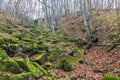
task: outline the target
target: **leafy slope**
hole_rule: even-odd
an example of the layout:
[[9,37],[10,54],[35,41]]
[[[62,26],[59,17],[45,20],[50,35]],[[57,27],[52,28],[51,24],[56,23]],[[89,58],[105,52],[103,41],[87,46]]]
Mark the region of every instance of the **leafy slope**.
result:
[[[69,36],[66,35],[66,31],[62,30],[61,30],[56,34],[52,34],[49,29],[42,29],[34,27],[32,28],[17,28],[13,25],[1,25],[0,30],[0,80],[35,80],[33,79],[44,80],[48,79],[51,80],[69,80],[84,79],[84,80],[88,79],[92,80],[93,79],[98,80],[98,79],[102,80],[104,75],[104,74],[109,73],[107,74],[119,76],[120,70],[120,63],[119,61],[120,57],[119,52],[120,54],[119,47],[108,53],[106,50],[106,47],[94,46],[90,49],[86,49],[86,45],[82,45],[87,43],[86,42],[78,38]],[[109,79],[108,76],[105,75],[105,80]],[[71,30],[74,30],[74,27],[72,27]]]

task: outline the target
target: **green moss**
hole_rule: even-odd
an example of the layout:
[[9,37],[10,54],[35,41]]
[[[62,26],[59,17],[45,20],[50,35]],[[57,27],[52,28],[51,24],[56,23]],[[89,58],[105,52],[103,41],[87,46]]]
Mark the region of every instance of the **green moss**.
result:
[[108,74],[107,73],[104,77],[104,80],[120,80],[120,77],[116,76],[111,76]]
[[32,51],[32,47],[31,46],[33,45],[27,45],[23,47],[26,53],[27,52],[31,52]]
[[61,57],[64,58],[70,63],[73,63],[78,64],[78,62],[75,57],[71,56],[67,56],[65,57]]
[[31,73],[32,72],[26,72],[28,73],[23,73],[14,75],[14,76],[8,73],[6,74],[1,74],[0,76],[0,80],[34,80],[34,78]]
[[58,54],[56,52],[52,52],[51,54],[50,52],[49,61],[51,62],[56,61],[58,57]]
[[2,44],[1,43],[0,48],[5,49],[7,48],[7,45],[6,44]]
[[28,42],[32,42],[32,38],[31,40],[29,37],[26,37],[22,38],[22,40]]
[[2,37],[0,37],[0,45],[4,43],[4,38]]
[[18,38],[20,41],[22,38],[23,37],[26,35],[18,31],[13,33],[13,37]]
[[1,48],[0,49],[0,60],[6,60],[8,57],[7,53]]
[[51,67],[56,69],[56,68],[60,69],[61,67],[61,62],[56,62],[58,63],[53,63],[51,66]]
[[46,53],[43,53],[41,54],[35,58],[35,61],[41,64],[45,62],[46,58]]
[[24,51],[25,53],[29,53],[29,55],[33,55],[33,54],[41,51],[41,48],[39,44],[35,43],[35,44],[30,45],[32,44],[24,46],[23,45]]
[[18,48],[19,44],[12,44],[8,43],[7,46],[4,46],[6,51],[9,55],[11,54],[15,54],[15,50]]
[[14,73],[18,73],[22,71],[21,70],[19,66],[13,59],[9,58],[7,54],[6,54],[4,50],[0,49],[0,70],[3,71]]
[[21,59],[23,58],[16,60],[21,67],[25,70],[32,73],[36,78],[40,76],[37,74],[37,72],[36,68],[29,60],[25,59]]
[[115,46],[113,44],[112,46],[108,46],[107,48],[107,52],[110,52]]
[[47,62],[45,65],[47,67],[49,67],[53,64],[51,62]]
[[13,59],[9,58],[9,60],[5,62],[6,64],[6,71],[9,72],[13,73],[17,73],[21,72],[21,68],[20,67]]
[[61,60],[61,65],[60,65],[63,70],[66,71],[72,71],[73,69],[72,65],[71,65],[69,61],[68,63],[68,60],[64,58]]
[[72,26],[68,29],[73,30],[75,30],[75,28],[76,27]]
[[11,34],[16,31],[14,31],[14,30],[9,27],[2,27],[4,28],[0,28],[0,31],[3,32]]
[[34,62],[33,64],[37,67],[38,67],[40,71],[46,75],[47,75],[47,72],[43,67],[38,64],[39,63]]
[[5,42],[8,43],[18,43],[19,41],[19,39],[17,38],[5,38]]
[[78,54],[80,57],[84,55],[85,53],[84,49],[80,49],[76,47],[74,49],[73,47],[73,51],[74,53],[78,53]]

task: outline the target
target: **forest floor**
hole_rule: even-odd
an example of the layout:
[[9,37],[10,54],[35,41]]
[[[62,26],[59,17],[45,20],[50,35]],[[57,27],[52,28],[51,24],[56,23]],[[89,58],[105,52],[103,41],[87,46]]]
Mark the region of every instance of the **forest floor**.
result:
[[[103,77],[105,73],[109,73],[110,75],[119,76],[120,76],[120,46],[116,46],[114,49],[109,52],[107,50],[108,46],[104,46],[104,44],[108,44],[108,45],[113,42],[116,41],[117,37],[118,34],[119,36],[119,29],[117,25],[117,20],[116,22],[115,13],[114,15],[113,11],[109,11],[111,12],[101,12],[100,11],[99,16],[95,16],[93,23],[95,20],[97,23],[98,24],[93,24],[96,34],[99,39],[98,44],[103,44],[103,46],[93,46],[89,49],[86,49],[86,46],[83,46],[83,49],[85,49],[85,55],[82,57],[83,63],[79,65],[75,66],[75,70],[71,72],[71,77],[74,76],[79,77],[78,80],[103,80]],[[67,35],[85,39],[89,39],[88,38],[87,34],[84,31],[81,17],[77,18],[73,17],[68,17],[70,18],[65,18],[61,23],[67,34]]]
[[[84,55],[83,55],[79,58],[78,56],[74,56],[74,57],[79,64],[73,64],[71,65],[75,68],[72,71],[68,72],[65,71],[61,69],[55,68],[51,68],[51,73],[55,73],[57,80],[103,80],[105,74],[108,74],[112,76],[119,76],[120,78],[120,47],[119,45],[114,48],[111,51],[107,52],[108,46],[93,46],[89,49],[86,48],[87,45],[83,45],[82,48],[84,51]],[[45,34],[40,32],[39,36],[33,31],[34,34],[32,34],[28,31],[32,30],[29,28],[21,28],[19,27],[12,29],[10,27],[11,31],[8,30],[9,28],[8,29],[4,29],[4,32],[2,27],[0,31],[0,35],[4,36],[6,39],[7,40],[14,37],[14,36],[18,36],[20,35],[24,37],[21,42],[17,42],[18,45],[25,43],[22,48],[24,48],[29,51],[28,45],[32,46],[34,46],[30,44],[34,44],[33,42],[26,42],[28,41],[41,40],[44,44],[41,46],[46,48],[46,47],[56,49],[56,47],[63,50],[63,51],[60,50],[62,54],[59,55],[65,56],[69,56],[69,51],[66,51],[66,46],[73,50],[76,47],[74,43],[76,42],[70,42],[69,40],[65,41],[62,39],[65,37],[65,38],[69,38],[70,36],[70,41],[73,38],[81,39],[82,38],[88,39],[88,37],[84,30],[82,25],[81,22],[82,21],[81,18],[77,18],[76,22],[74,18],[75,17],[69,17],[71,18],[64,19],[61,23],[63,27],[63,28],[62,30],[58,30],[58,35],[54,36],[55,35],[50,36],[51,34],[45,33]],[[99,44],[108,44],[117,40],[118,36],[118,27],[116,27],[116,23],[117,24],[112,13],[109,14],[111,15],[106,14],[102,15],[101,14],[99,18],[97,17],[94,19],[97,21],[97,19],[100,19],[97,23],[99,24],[93,24],[95,29],[97,36],[99,39]],[[37,79],[38,80],[46,80],[46,76],[43,76]],[[64,30],[67,35],[69,35],[69,36],[61,36],[60,33],[62,34],[63,30]],[[35,55],[32,56],[39,56],[37,55],[39,54],[34,54],[35,53],[32,49],[30,53]],[[47,62],[48,64],[48,61],[44,61],[46,62],[41,64],[44,68]],[[59,58],[55,61],[50,63],[53,64],[56,62],[59,62]],[[1,78],[1,75],[5,72],[3,72],[0,67],[1,74],[0,72],[0,78]],[[3,23],[2,19],[1,22],[2,26],[7,23]],[[6,41],[6,46],[8,43],[13,44],[14,44]],[[33,57],[29,59],[31,60],[29,61],[33,61]],[[37,39],[33,39],[36,37],[40,37]],[[76,48],[79,50],[81,50],[81,48]],[[13,59],[17,57],[10,57]],[[23,34],[27,34],[25,36],[23,35],[21,35]],[[4,46],[0,46],[1,49]],[[35,45],[37,43],[39,42],[35,42]],[[11,32],[12,31],[13,31],[12,35]],[[42,49],[43,51],[44,53],[44,49]],[[23,33],[22,34],[21,33],[18,32],[21,32]],[[101,18],[105,17],[104,18],[104,19]],[[31,37],[34,36],[36,36],[35,37]],[[48,79],[50,78],[48,77],[47,77]],[[19,31],[17,32],[14,31]],[[36,47],[35,48],[37,51]],[[48,58],[49,60],[49,55]],[[7,26],[6,24],[5,26]],[[12,75],[14,75],[13,73]],[[115,80],[117,80],[116,78]],[[107,23],[109,24],[106,24]],[[32,40],[29,40],[30,39]],[[64,51],[66,52],[63,52]]]

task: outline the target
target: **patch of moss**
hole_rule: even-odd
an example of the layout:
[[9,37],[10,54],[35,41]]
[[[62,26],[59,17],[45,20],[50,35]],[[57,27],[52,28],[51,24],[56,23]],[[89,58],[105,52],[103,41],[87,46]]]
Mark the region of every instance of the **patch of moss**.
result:
[[37,67],[38,67],[40,71],[46,75],[47,75],[47,72],[43,67],[38,64],[39,63],[34,62],[33,64]]
[[2,37],[0,37],[0,45],[4,43],[4,38]]
[[3,27],[5,28],[0,28],[0,31],[3,32],[11,34],[16,31],[9,27]]
[[61,68],[65,71],[72,71],[73,69],[72,65],[71,65],[69,61],[68,63],[68,60],[64,58],[61,60],[61,65],[60,63]]
[[50,53],[49,60],[51,62],[53,62],[57,60],[58,56],[59,55],[55,52],[51,52],[53,53]]
[[22,33],[18,31],[13,33],[13,37],[18,38],[20,41],[22,38],[22,36],[23,38],[25,34]]
[[5,38],[5,42],[8,43],[18,43],[19,41],[19,39],[17,38]]
[[23,46],[24,50],[24,53],[28,53],[29,55],[33,55],[33,54],[41,51],[42,49],[39,44],[35,43],[34,44],[30,44],[30,45]]
[[78,64],[78,62],[75,57],[71,56],[67,56],[65,57],[61,57],[64,58],[70,63],[73,63]]
[[75,28],[76,27],[72,26],[68,29],[73,30],[75,30]]
[[112,46],[108,46],[107,48],[107,52],[109,52],[114,48],[116,47],[113,45]]
[[14,75],[14,76],[9,73],[5,74],[0,74],[0,80],[34,80],[35,79],[34,76],[32,76],[31,72],[26,72],[28,73],[23,73]]
[[111,76],[108,74],[107,73],[104,77],[104,80],[120,80],[120,77],[116,76]]
[[1,48],[0,49],[0,60],[6,60],[8,57],[7,53]]
[[76,53],[78,53],[79,57],[83,56],[85,53],[84,49],[80,49],[76,47],[74,49],[73,47],[73,52]]
[[21,70],[19,66],[13,59],[9,58],[7,54],[4,50],[0,49],[0,70],[3,71],[14,73],[18,73],[22,71]]
[[38,78],[39,76],[37,73],[36,67],[32,64],[29,60],[21,58],[21,59],[16,60],[19,65],[25,70],[32,73],[34,76],[34,77]]
[[10,56],[14,54],[15,54],[15,50],[19,47],[19,44],[12,44],[8,43],[7,45],[3,45],[4,48],[9,56]]
[[46,60],[46,53],[43,53],[41,54],[35,58],[35,61],[41,64],[45,62]]

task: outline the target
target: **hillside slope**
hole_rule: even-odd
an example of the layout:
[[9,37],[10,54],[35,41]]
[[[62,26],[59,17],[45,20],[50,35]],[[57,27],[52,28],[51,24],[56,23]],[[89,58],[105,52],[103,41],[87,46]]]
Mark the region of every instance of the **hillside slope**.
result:
[[[57,34],[52,34],[48,28],[43,29],[34,27],[30,28],[18,27],[10,23],[12,21],[6,21],[6,17],[4,17],[2,13],[1,15],[2,19],[0,17],[0,80],[47,80],[45,79],[52,80],[104,80],[103,79],[108,80],[109,78],[113,79],[118,80],[120,79],[120,47],[118,46],[117,46],[109,52],[107,50],[112,47],[110,46],[93,46],[89,49],[86,49],[87,44],[85,40],[80,39],[83,38],[88,39],[88,37],[84,30],[83,25],[81,22],[81,18],[77,18],[77,19],[75,23],[73,18],[71,18],[63,20],[62,24],[63,28],[59,29]],[[105,21],[101,20],[102,24],[100,23],[99,22],[99,26],[95,26],[96,32],[99,38],[99,44],[104,43],[110,43],[114,41],[118,40],[118,32],[116,31],[116,27],[112,28],[110,27],[116,25],[112,24],[105,25]],[[108,14],[104,16],[100,16],[100,18],[106,17],[106,22],[108,21],[108,23],[112,23],[114,19],[109,19],[111,15],[105,16]],[[111,34],[113,39],[109,38]]]

